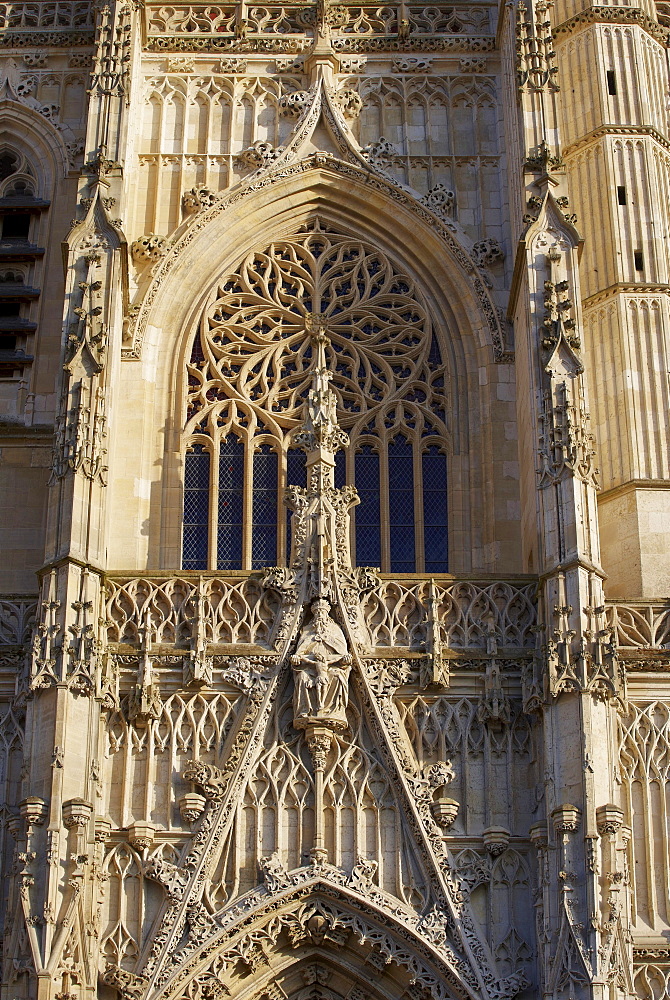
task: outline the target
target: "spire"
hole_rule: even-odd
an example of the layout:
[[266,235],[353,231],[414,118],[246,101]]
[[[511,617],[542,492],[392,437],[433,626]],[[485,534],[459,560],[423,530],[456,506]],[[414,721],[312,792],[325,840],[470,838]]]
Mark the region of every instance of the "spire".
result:
[[[329,385],[333,375],[327,368],[326,349],[330,344],[323,317],[313,313],[306,319],[306,331],[310,338],[315,359],[312,385],[307,400],[304,424],[293,440],[306,451],[308,473],[315,472],[320,476],[321,489],[334,486],[334,452],[349,445],[348,435],[338,426],[336,413],[337,401],[336,395]],[[308,480],[312,485],[312,476],[308,475]]]

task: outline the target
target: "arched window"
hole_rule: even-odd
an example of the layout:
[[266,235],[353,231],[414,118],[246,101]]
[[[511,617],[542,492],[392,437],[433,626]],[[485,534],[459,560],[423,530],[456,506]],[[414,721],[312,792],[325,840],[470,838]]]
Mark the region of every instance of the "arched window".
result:
[[205,308],[188,363],[188,396],[185,441],[183,569],[235,570],[286,564],[289,554],[289,515],[281,499],[287,485],[305,486],[305,456],[292,440],[303,419],[304,402],[311,384],[313,361],[309,330],[316,314],[330,339],[326,355],[338,404],[338,420],[351,439],[349,448],[336,454],[335,485],[355,484],[361,502],[352,510],[352,547],[357,565],[380,566],[383,572],[447,572],[447,444],[445,370],[428,307],[414,281],[377,248],[314,222],[296,235],[249,254],[237,271],[223,278]]
[[38,299],[40,295],[39,280],[40,262],[46,251],[35,243],[39,230],[39,216],[49,208],[49,202],[36,196],[37,186],[34,168],[24,154],[15,149],[2,147],[0,151],[0,240],[3,262],[11,267],[0,276],[0,382],[17,382],[26,378],[26,371],[32,363]]

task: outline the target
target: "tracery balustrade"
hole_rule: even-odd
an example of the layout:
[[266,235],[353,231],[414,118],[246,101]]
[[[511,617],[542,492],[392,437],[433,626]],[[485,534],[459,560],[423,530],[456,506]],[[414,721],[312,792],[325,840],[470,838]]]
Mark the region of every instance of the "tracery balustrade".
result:
[[30,2],[0,3],[0,28],[9,30],[39,28],[60,29],[93,28],[93,6],[88,2],[81,0],[58,0],[58,2]]
[[[348,4],[344,3],[331,6],[325,14],[332,32],[353,35],[393,35],[404,29],[411,35],[457,34],[468,33],[488,34],[490,30],[490,13],[486,7],[457,7],[452,4],[410,5]],[[147,24],[149,34],[239,34],[240,4],[173,4],[147,3]],[[315,6],[310,4],[265,4],[246,6],[243,16],[245,34],[292,34],[313,33],[316,20]]]
[[666,649],[670,651],[670,603],[666,602],[638,601],[622,603],[615,601],[606,603],[606,622],[613,632],[619,649]]
[[[224,577],[211,574],[162,577],[129,577],[112,574],[107,578],[106,623],[109,644],[139,645],[142,625],[149,624],[155,644],[187,645],[193,636],[199,599],[208,642],[215,644],[266,644],[279,605],[277,596],[261,587],[261,574],[234,574]],[[420,649],[425,645],[429,618],[428,606],[429,590],[433,588],[436,614],[445,646],[456,650],[485,650],[492,633],[502,648],[531,650],[535,644],[534,626],[536,621],[535,584],[531,581],[415,580],[381,579],[378,587],[362,597],[363,616],[374,646]]]

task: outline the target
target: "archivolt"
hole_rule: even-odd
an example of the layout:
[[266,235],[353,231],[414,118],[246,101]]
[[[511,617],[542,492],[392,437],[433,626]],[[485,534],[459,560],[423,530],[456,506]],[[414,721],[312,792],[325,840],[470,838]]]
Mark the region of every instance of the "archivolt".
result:
[[186,269],[196,269],[199,287],[212,287],[225,256],[226,263],[243,258],[253,246],[267,239],[268,230],[279,237],[303,221],[307,205],[327,220],[371,239],[387,251],[400,251],[409,269],[433,283],[435,294],[451,327],[474,336],[478,348],[492,348],[496,360],[507,359],[505,337],[500,318],[473,260],[446,224],[402,188],[355,165],[324,154],[316,154],[284,168],[280,174],[267,174],[257,182],[246,182],[185,223],[172,242],[169,253],[155,271],[136,320],[133,343],[126,346],[126,357],[137,357],[149,327],[161,329],[184,310],[183,281]]
[[[168,254],[149,278],[133,346],[128,342],[126,357],[142,358],[141,370],[127,366],[124,375],[153,411],[150,422],[165,429],[164,452],[152,460],[165,462],[166,475],[163,481],[166,515],[160,531],[151,537],[157,559],[171,565],[181,547],[181,521],[172,498],[182,491],[182,469],[171,457],[182,452],[187,390],[183,383],[196,329],[223,275],[235,271],[251,253],[297,234],[317,218],[328,228],[376,248],[416,285],[430,311],[443,362],[454,389],[449,392],[450,477],[460,487],[454,496],[449,520],[450,568],[457,573],[490,567],[483,546],[494,538],[493,506],[483,496],[484,483],[494,482],[489,428],[493,426],[492,406],[496,398],[490,387],[498,381],[495,369],[482,384],[482,370],[494,368],[493,330],[502,344],[496,312],[477,269],[440,220],[399,188],[359,168],[320,153],[287,167],[282,175],[237,189],[211,207],[195,215],[177,235]],[[472,515],[477,512],[476,537]]]
[[[176,973],[149,996],[153,1000],[210,1000],[213,994],[209,984],[224,984],[224,991],[248,1000],[268,993],[268,983],[284,976],[292,977],[291,968],[298,963],[308,967],[318,954],[320,965],[325,958],[331,967],[344,969],[349,978],[357,979],[368,987],[372,968],[384,996],[398,997],[411,985],[417,985],[438,1000],[475,1000],[478,996],[477,979],[465,957],[447,939],[447,933],[421,934],[421,920],[411,927],[411,913],[392,899],[368,899],[349,887],[337,885],[324,874],[274,896],[257,890],[240,899],[228,914],[222,912],[209,937],[190,953],[175,954]],[[252,988],[243,978],[254,973]]]
[[37,181],[37,189],[35,193],[42,197],[51,198],[53,185],[56,180],[65,176],[68,170],[68,156],[63,139],[59,132],[40,114],[36,110],[14,100],[5,99],[0,102],[0,115],[3,125],[2,144],[20,151],[34,169]]

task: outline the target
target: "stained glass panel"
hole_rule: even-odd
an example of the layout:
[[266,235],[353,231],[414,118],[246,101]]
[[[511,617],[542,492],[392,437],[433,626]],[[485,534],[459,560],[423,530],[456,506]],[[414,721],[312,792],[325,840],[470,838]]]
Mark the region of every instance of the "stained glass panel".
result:
[[257,569],[267,566],[275,565],[277,560],[277,502],[278,480],[278,455],[269,444],[262,444],[253,457],[252,537],[252,568]]
[[184,471],[184,505],[183,528],[183,547],[182,564],[184,569],[199,570],[207,569],[209,530],[210,456],[202,444],[196,444],[185,454]]
[[389,516],[390,550],[390,572],[415,572],[415,548],[413,450],[411,442],[400,434],[388,445]]
[[228,435],[221,443],[219,465],[219,484],[217,558],[217,569],[239,569],[242,565],[242,536],[244,481],[244,445],[233,435]]
[[361,502],[355,507],[356,529],[356,561],[358,565],[381,566],[380,513],[380,492],[379,455],[367,444],[355,455],[355,483]]
[[422,454],[423,502],[425,561],[425,572],[448,572],[447,478],[447,466],[446,457],[437,446],[432,446]]

